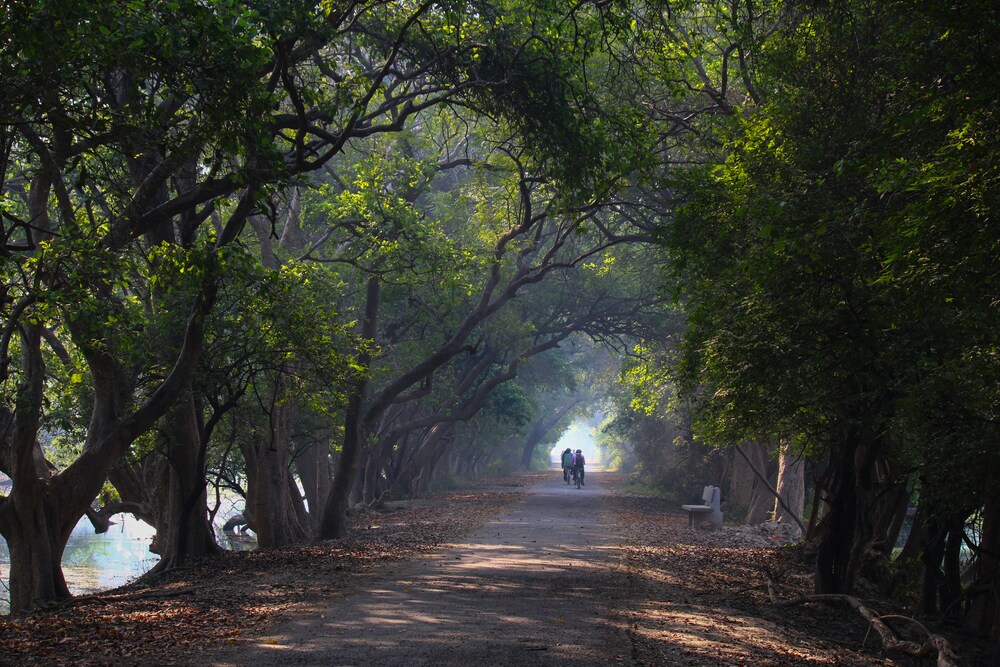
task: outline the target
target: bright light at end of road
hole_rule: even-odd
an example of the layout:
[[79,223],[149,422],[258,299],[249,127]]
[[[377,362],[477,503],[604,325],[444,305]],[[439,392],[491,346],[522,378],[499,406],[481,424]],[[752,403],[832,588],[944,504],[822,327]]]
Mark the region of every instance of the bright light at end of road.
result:
[[593,426],[580,420],[571,425],[552,449],[550,453],[550,459],[555,467],[559,467],[561,454],[567,447],[574,451],[580,448],[588,465],[600,463],[599,452],[593,437]]

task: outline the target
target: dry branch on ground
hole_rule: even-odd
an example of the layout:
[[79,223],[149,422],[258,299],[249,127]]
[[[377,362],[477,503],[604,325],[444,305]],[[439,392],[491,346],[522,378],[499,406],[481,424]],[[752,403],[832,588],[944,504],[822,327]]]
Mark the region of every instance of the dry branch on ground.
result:
[[[941,635],[930,631],[926,626],[910,617],[896,614],[879,615],[869,606],[855,596],[834,594],[813,594],[799,597],[793,600],[773,601],[783,606],[789,606],[814,602],[834,602],[845,603],[860,614],[878,634],[886,650],[898,652],[918,658],[935,657],[937,667],[957,667],[957,657],[948,640]],[[902,621],[919,629],[926,640],[920,643],[901,639],[888,623],[892,620]]]

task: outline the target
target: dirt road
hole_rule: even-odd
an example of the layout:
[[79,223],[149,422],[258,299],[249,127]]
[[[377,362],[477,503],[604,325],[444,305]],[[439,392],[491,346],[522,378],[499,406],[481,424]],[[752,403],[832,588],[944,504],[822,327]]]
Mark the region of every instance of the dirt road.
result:
[[[495,666],[558,665],[828,667],[899,667],[916,663],[883,650],[859,614],[844,606],[775,604],[773,596],[792,602],[813,591],[813,567],[796,547],[783,547],[780,526],[727,524],[723,531],[691,530],[674,501],[630,492],[614,474],[593,474],[584,490],[567,487],[556,473],[537,473],[464,491],[406,501],[382,513],[357,515],[351,535],[341,541],[269,551],[230,553],[170,572],[153,586],[138,584],[31,617],[0,618],[0,665],[60,665],[142,667],[153,665]],[[960,664],[986,664],[989,646],[966,642]]]
[[588,484],[580,490],[564,484],[556,471],[548,480],[536,486],[520,501],[458,545],[359,584],[351,593],[324,606],[314,607],[260,637],[238,643],[211,661],[219,665],[307,665],[454,666],[591,665],[628,663],[628,636],[611,621],[615,604],[625,592],[624,575],[612,567],[611,531],[612,517],[605,504],[600,473],[588,474]]

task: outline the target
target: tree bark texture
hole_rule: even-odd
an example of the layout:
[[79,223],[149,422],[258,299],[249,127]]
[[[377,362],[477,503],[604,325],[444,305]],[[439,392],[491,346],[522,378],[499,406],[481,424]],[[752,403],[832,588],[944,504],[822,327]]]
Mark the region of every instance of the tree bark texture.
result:
[[127,371],[121,368],[101,345],[93,345],[93,336],[86,323],[70,322],[75,341],[86,358],[94,384],[94,404],[82,452],[69,466],[55,474],[37,469],[35,451],[41,407],[42,366],[39,334],[33,325],[26,325],[27,335],[23,344],[25,388],[19,394],[15,420],[12,469],[13,489],[10,497],[0,504],[0,530],[7,540],[11,555],[11,609],[14,613],[66,600],[69,595],[61,570],[61,558],[70,533],[98,495],[111,469],[135,439],[154,425],[192,378],[201,349],[205,318],[215,301],[216,286],[211,275],[193,305],[182,347],[168,376],[135,412],[125,413],[124,409],[133,395],[133,383]]
[[450,423],[445,425],[442,433],[434,445],[429,452],[428,459],[423,467],[425,472],[422,477],[423,482],[422,487],[418,489],[418,493],[429,493],[433,485],[439,477],[439,465],[442,460],[449,450],[454,440],[454,423]]
[[273,398],[269,411],[269,426],[266,439],[256,447],[253,502],[254,527],[260,548],[276,548],[303,541],[309,535],[301,522],[294,500],[297,496],[301,502],[300,494],[289,473],[291,441],[291,430],[298,414],[298,402],[291,393],[290,376],[281,372],[277,377],[272,388]]
[[863,447],[856,434],[848,434],[840,447],[831,451],[831,464],[825,479],[827,510],[818,527],[819,541],[817,552],[815,589],[817,594],[849,594],[853,592],[859,570],[856,555],[859,533],[863,533],[863,525],[859,523],[859,504],[857,476],[859,472],[855,462],[865,460]]
[[161,555],[155,571],[163,571],[183,564],[192,558],[197,558],[220,551],[208,518],[205,467],[205,449],[208,445],[203,441],[192,390],[188,388],[164,417],[162,432],[165,443],[162,463],[159,467],[159,476],[154,506],[156,535],[151,549]]
[[61,568],[61,558],[74,523],[63,513],[61,504],[47,492],[51,482],[48,470],[39,466],[35,453],[42,406],[45,367],[41,351],[41,327],[27,323],[22,330],[21,363],[23,378],[18,387],[14,412],[9,427],[13,429],[7,444],[10,449],[9,470],[14,481],[10,494],[0,505],[0,532],[8,543],[11,563],[9,582],[11,611],[15,613],[68,599],[70,595]]
[[[343,447],[338,461],[332,488],[321,520],[318,538],[323,539],[335,539],[347,534],[347,511],[352,490],[356,477],[361,448],[367,439],[367,429],[362,414],[368,381],[366,375],[358,375],[348,389],[348,406],[345,414]],[[370,276],[367,284],[366,307],[361,336],[366,340],[374,341],[376,335],[380,293],[380,282],[378,276]],[[373,357],[370,347],[364,346],[358,355],[357,364],[366,374]]]
[[453,424],[449,423],[440,423],[429,428],[420,437],[417,445],[409,450],[409,456],[401,463],[401,470],[396,482],[397,487],[403,495],[412,496],[425,491],[430,479],[431,468],[435,458],[435,452],[442,442],[447,442],[446,436],[451,432]]
[[831,450],[830,464],[823,481],[827,510],[817,529],[819,540],[816,565],[816,589],[818,593],[832,593],[851,594],[862,572],[878,575],[878,568],[868,568],[877,560],[887,556],[874,547],[886,541],[885,533],[891,525],[899,504],[898,490],[905,482],[890,475],[886,461],[886,443],[861,428],[852,428],[845,436],[840,446]]
[[329,453],[329,448],[327,442],[315,442],[307,445],[298,451],[294,461],[294,466],[303,487],[303,491],[308,508],[312,531],[317,527],[320,514],[327,501],[332,485],[333,473]]
[[783,444],[779,453],[779,462],[776,488],[778,495],[774,502],[773,509],[774,520],[786,523],[799,523],[803,517],[805,494],[805,466],[803,460],[789,452],[787,446]]
[[[97,494],[104,479],[100,469],[90,470],[80,467],[80,461],[61,473],[53,474],[37,453],[45,368],[41,350],[41,327],[25,323],[22,330],[22,381],[18,388],[9,443],[9,471],[13,480],[12,492],[0,505],[0,532],[7,541],[11,558],[10,583],[10,607],[13,614],[65,601],[70,596],[61,567],[61,559],[70,534]],[[106,433],[107,426],[102,417],[113,409],[115,394],[110,392],[95,401],[94,417],[81,460],[86,460],[94,449],[91,438]]]
[[769,462],[766,447],[758,443],[745,443],[738,446],[739,450],[732,458],[730,489],[730,499],[734,504],[745,508],[744,523],[748,525],[755,525],[768,520],[775,496],[768,491],[770,481],[761,477],[768,475]]
[[990,634],[996,645],[996,658],[1000,660],[1000,599],[1000,496],[995,491],[988,493],[982,515],[982,531],[979,549],[974,563],[973,580],[968,593],[969,602],[965,625],[971,629]]

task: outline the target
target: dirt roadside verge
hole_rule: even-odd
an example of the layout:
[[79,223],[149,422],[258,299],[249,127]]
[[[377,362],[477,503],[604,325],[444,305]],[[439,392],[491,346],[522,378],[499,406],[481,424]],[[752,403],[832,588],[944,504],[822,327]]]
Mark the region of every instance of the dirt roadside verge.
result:
[[782,573],[784,592],[789,598],[808,592],[812,582],[806,568],[793,566],[787,550],[778,544],[767,545],[773,536],[729,524],[721,531],[691,530],[683,513],[663,500],[617,493],[610,501],[619,519],[615,527],[622,541],[618,564],[627,574],[628,604],[619,609],[619,622],[628,626],[635,665],[701,666],[706,665],[743,665],[764,667],[909,665],[880,656],[876,638],[865,639],[865,622],[835,608],[811,606],[784,608],[770,604],[766,588],[767,572]]

